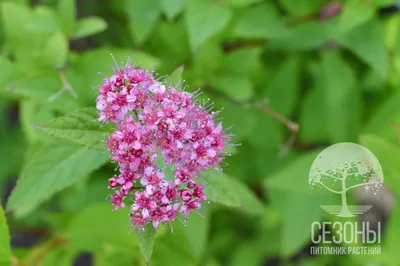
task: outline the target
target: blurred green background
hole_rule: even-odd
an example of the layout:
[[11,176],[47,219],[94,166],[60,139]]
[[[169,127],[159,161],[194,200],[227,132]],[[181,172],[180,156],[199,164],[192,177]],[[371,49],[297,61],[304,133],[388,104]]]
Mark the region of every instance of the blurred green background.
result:
[[[212,202],[201,209],[201,216],[193,214],[186,229],[176,220],[173,233],[167,228],[158,232],[150,265],[256,266],[295,265],[400,265],[400,209],[396,202],[400,187],[400,136],[398,130],[400,119],[400,3],[392,0],[362,0],[340,1],[308,0],[0,0],[0,194],[5,215],[0,217],[0,264],[9,265],[147,265],[140,254],[136,237],[129,233],[127,211],[110,212],[112,207],[105,199],[110,191],[106,188],[115,168],[105,153],[53,138],[33,126],[53,118],[69,114],[82,107],[94,106],[97,93],[95,88],[105,75],[110,75],[113,64],[111,52],[119,63],[130,57],[137,64],[156,71],[160,77],[174,73],[175,79],[181,75],[190,92],[202,87],[202,97],[215,103],[215,109],[222,109],[223,124],[235,135],[234,142],[241,145],[233,147],[224,167],[224,175],[211,176],[207,193]],[[377,207],[359,219],[382,221],[382,255],[336,256],[332,255],[310,256],[312,221],[335,221],[317,205],[331,202],[330,195],[311,193],[308,187],[308,173],[314,159],[322,149],[339,142],[355,142],[366,146],[377,156],[383,167],[386,189],[378,201],[352,195],[352,202],[368,202]]]

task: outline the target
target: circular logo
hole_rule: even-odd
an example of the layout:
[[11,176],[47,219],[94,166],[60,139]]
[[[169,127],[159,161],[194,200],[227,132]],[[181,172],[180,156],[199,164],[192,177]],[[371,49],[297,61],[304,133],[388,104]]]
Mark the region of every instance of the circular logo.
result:
[[353,143],[340,143],[330,146],[321,152],[314,161],[311,167],[309,175],[309,184],[312,189],[324,189],[337,195],[341,200],[341,205],[320,205],[322,209],[331,214],[341,217],[350,217],[364,213],[370,209],[373,205],[349,205],[347,200],[348,192],[353,189],[360,188],[364,189],[368,193],[373,193],[375,196],[379,190],[383,187],[383,181],[384,181],[382,168],[378,160],[373,153],[363,146]]

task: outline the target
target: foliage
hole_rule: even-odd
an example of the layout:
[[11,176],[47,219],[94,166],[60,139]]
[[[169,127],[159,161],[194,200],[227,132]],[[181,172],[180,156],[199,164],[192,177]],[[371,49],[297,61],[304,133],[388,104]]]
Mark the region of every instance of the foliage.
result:
[[[333,201],[332,196],[324,193],[311,193],[308,187],[308,174],[313,161],[321,149],[338,142],[354,142],[362,144],[374,153],[381,163],[388,191],[395,199],[400,191],[399,141],[400,137],[400,16],[397,12],[387,15],[381,10],[392,5],[394,0],[303,1],[287,0],[126,0],[104,1],[46,0],[39,1],[17,0],[0,0],[0,194],[4,211],[0,207],[0,265],[39,265],[71,265],[84,252],[91,254],[93,263],[101,266],[116,265],[268,265],[278,260],[283,265],[366,265],[372,263],[394,266],[398,261],[400,207],[396,203],[384,214],[387,219],[381,256],[309,256],[310,224],[323,218],[325,214],[318,204]],[[205,191],[211,203],[189,218],[186,227],[179,221],[158,230],[131,232],[126,209],[112,212],[112,206],[105,199],[111,192],[106,188],[114,170],[102,141],[109,129],[96,121],[95,99],[98,92],[94,88],[102,81],[102,77],[112,73],[113,62],[111,53],[119,65],[129,57],[137,64],[156,71],[161,79],[192,91],[202,87],[201,101],[209,99],[215,103],[215,110],[222,109],[223,125],[235,134],[234,142],[240,145],[229,148],[223,173],[215,172],[207,173],[204,178],[208,184]],[[23,247],[16,243],[19,235],[30,238],[29,231],[39,235],[33,246]]]

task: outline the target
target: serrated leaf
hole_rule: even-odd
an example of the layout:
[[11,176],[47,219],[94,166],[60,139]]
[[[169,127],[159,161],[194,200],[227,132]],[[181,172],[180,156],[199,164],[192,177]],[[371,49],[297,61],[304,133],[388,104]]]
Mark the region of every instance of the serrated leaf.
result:
[[93,16],[94,17],[86,17],[79,20],[76,24],[76,28],[72,36],[74,38],[82,38],[96,34],[101,32],[107,29],[108,26],[106,21],[102,18]]
[[209,0],[202,1],[191,1],[188,7],[187,11],[185,15],[185,20],[187,29],[189,36],[189,40],[192,51],[194,51],[202,44],[210,38],[221,32],[227,26],[231,19],[233,14],[229,7],[226,6],[217,2],[213,2]]
[[10,237],[7,224],[5,215],[1,205],[0,206],[0,263],[2,266],[4,262],[4,265],[10,265],[11,261],[11,254]]
[[161,6],[164,11],[166,14],[169,20],[171,20],[176,16],[185,8],[189,1],[190,0],[161,0]]
[[58,68],[62,68],[66,63],[68,55],[69,46],[68,41],[65,35],[60,31],[59,31],[55,33],[47,40],[47,41],[45,45],[45,58],[48,63],[53,67]]
[[98,121],[98,116],[95,108],[88,107],[79,110],[71,114],[62,117],[58,117],[36,126],[36,128],[53,136],[59,138],[70,141],[77,144],[82,145],[88,148],[97,150],[104,151],[105,147],[102,141],[104,141],[104,135],[107,131]]
[[144,1],[126,1],[125,5],[129,21],[128,25],[135,43],[140,44],[147,40],[157,21],[161,12],[160,7],[159,0],[148,0]]
[[39,205],[61,190],[73,184],[74,182],[87,175],[107,162],[108,158],[107,154],[74,144],[59,142],[54,142],[43,146],[36,152],[34,157],[25,164],[20,177],[7,203],[7,208],[13,211],[18,216],[23,216],[31,212]]
[[156,231],[152,225],[153,224],[148,224],[145,230],[138,232],[136,232],[137,240],[138,238],[139,249],[147,264],[151,263],[150,262],[150,259],[152,255],[153,251],[155,234],[156,234]]
[[137,243],[135,236],[129,233],[133,230],[129,226],[129,221],[128,208],[112,211],[112,207],[111,203],[102,203],[98,204],[92,205],[77,213],[65,230],[65,234],[68,239],[71,246],[81,251],[102,251],[108,245],[132,249],[136,247]]

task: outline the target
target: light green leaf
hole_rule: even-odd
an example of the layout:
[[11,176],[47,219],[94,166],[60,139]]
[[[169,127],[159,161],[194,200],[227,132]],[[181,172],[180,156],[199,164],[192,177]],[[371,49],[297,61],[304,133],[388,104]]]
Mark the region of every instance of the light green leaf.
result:
[[292,56],[287,59],[282,65],[275,76],[272,80],[267,87],[266,94],[268,98],[268,102],[273,109],[286,116],[291,115],[297,101],[300,81],[299,64],[298,58]]
[[129,222],[130,218],[128,214],[130,208],[120,209],[117,211],[112,211],[112,203],[102,203],[100,204],[92,205],[77,213],[70,223],[65,231],[65,235],[69,239],[70,245],[79,250],[84,251],[100,251],[109,246],[114,246],[129,249],[134,249],[137,245],[137,241],[135,236],[131,234],[132,228],[129,228]]
[[280,4],[288,11],[288,13],[294,17],[304,16],[308,14],[314,14],[318,13],[318,12],[323,5],[327,3],[326,0],[314,0],[302,1],[300,2],[296,0],[279,0]]
[[62,68],[66,63],[68,55],[69,46],[68,41],[65,35],[60,31],[59,31],[55,33],[47,40],[45,47],[45,58],[48,63],[53,67],[58,68]]
[[363,0],[354,0],[350,1],[347,1],[344,6],[340,16],[339,25],[340,29],[344,32],[354,28],[364,23],[373,18],[375,12],[374,8],[371,3]]
[[[321,64],[324,92],[325,114],[325,118],[327,129],[331,142],[355,141],[359,126],[358,126],[360,115],[360,102],[361,100],[358,92],[355,87],[356,81],[355,75],[350,67],[345,62],[342,58],[339,53],[333,52],[326,52],[322,54],[322,66]],[[340,83],[336,82],[340,79]]]
[[27,6],[22,5],[10,2],[2,2],[0,6],[1,11],[1,15],[2,27],[4,30],[5,35],[10,43],[10,46],[15,46],[19,45],[22,41],[28,37],[26,34],[25,24],[29,22],[32,16],[31,11]]
[[153,251],[155,234],[156,234],[156,231],[152,225],[153,224],[148,224],[145,230],[136,233],[137,239],[138,239],[139,249],[147,264],[147,266],[150,262],[150,259],[152,255]]
[[129,27],[131,34],[136,44],[141,44],[146,41],[158,20],[160,13],[161,13],[159,0],[148,0],[144,1],[126,1],[125,7],[126,9],[129,21]]
[[79,108],[78,104],[69,91],[65,91],[58,97],[51,101],[49,99],[58,92],[62,89],[63,85],[60,78],[55,71],[50,74],[20,79],[10,82],[7,88],[6,92],[13,96],[17,96],[34,100],[41,103],[46,104],[50,108],[61,112],[66,113]]
[[251,98],[253,95],[253,86],[250,80],[246,76],[229,73],[216,76],[211,82],[212,86],[219,91],[222,92],[230,97],[234,100],[238,101],[242,101]]
[[233,207],[241,207],[243,206],[236,191],[231,182],[231,179],[222,173],[220,174],[208,176],[205,176],[205,179],[208,184],[205,186],[204,191],[205,195],[207,196],[209,200],[214,202]]
[[192,51],[194,51],[202,44],[210,38],[214,36],[224,30],[230,21],[232,17],[232,12],[230,8],[218,2],[213,2],[210,0],[206,0],[202,1],[191,1],[186,12],[185,17],[186,25],[189,36],[189,40]]
[[98,116],[95,108],[88,107],[62,117],[58,117],[35,126],[36,128],[53,136],[59,138],[70,141],[77,144],[82,145],[88,148],[103,151],[105,151],[105,145],[101,142],[105,140],[104,134],[108,131],[106,129],[101,127],[101,125],[98,121]]
[[385,184],[389,187],[391,191],[395,192],[396,194],[400,194],[400,164],[398,163],[398,159],[400,156],[399,144],[393,144],[378,136],[370,134],[364,134],[360,136],[360,143],[367,148],[376,156],[380,163],[382,167],[385,180]]
[[0,70],[1,68],[0,75],[0,93],[4,90],[10,80],[17,76],[17,72],[15,68],[15,65],[11,63],[8,59],[2,56],[0,56]]
[[209,232],[210,220],[211,219],[210,214],[210,208],[204,203],[200,211],[202,216],[198,215],[199,214],[194,213],[190,215],[186,223],[187,227],[183,229],[185,235],[190,249],[194,256],[195,257],[200,260],[204,254],[206,248],[208,232]]
[[94,17],[86,17],[81,19],[77,22],[75,30],[72,36],[74,38],[82,38],[96,34],[101,32],[107,29],[108,26],[106,21],[100,17],[96,17],[92,16]]
[[4,262],[4,265],[10,265],[11,261],[11,254],[10,237],[7,224],[6,219],[2,206],[0,206],[0,263],[2,266]]
[[230,0],[226,1],[232,6],[235,7],[242,7],[252,5],[263,1],[261,0]]
[[[284,168],[265,180],[265,186],[266,192],[269,197],[272,207],[277,210],[282,218],[280,251],[285,256],[290,256],[294,254],[308,242],[311,234],[311,226],[312,222],[319,221],[325,212],[318,206],[321,204],[330,204],[332,201],[332,196],[324,191],[313,192],[308,186],[309,173],[312,163],[319,153],[319,151],[314,152],[306,153]],[[297,218],[293,222],[293,217]]]
[[75,25],[76,13],[76,1],[74,0],[59,0],[58,3],[58,8],[57,12],[61,22],[63,31],[67,36],[71,36],[74,30]]
[[42,146],[26,164],[7,204],[8,209],[13,211],[18,216],[22,216],[27,214],[34,210],[37,206],[47,200],[59,191],[73,184],[74,182],[87,175],[107,162],[108,158],[106,153],[90,150],[84,147],[73,144],[60,142],[53,142],[49,144]]
[[238,180],[234,178],[231,178],[230,181],[233,188],[237,194],[240,201],[243,207],[237,210],[243,211],[241,212],[252,215],[257,216],[264,214],[265,210],[264,204],[256,196],[247,186]]
[[316,158],[320,151],[312,151],[314,152],[305,153],[300,157],[296,159],[291,163],[276,173],[271,176],[267,177],[264,184],[267,189],[274,189],[284,191],[288,191],[292,193],[299,192],[306,194],[311,193],[308,183],[309,172],[313,162]]
[[249,8],[239,20],[235,27],[233,32],[235,36],[239,37],[250,38],[266,38],[271,39],[280,38],[288,35],[289,32],[281,20],[277,10],[275,8],[271,3],[266,3]]
[[167,16],[169,20],[173,20],[175,16],[176,16],[185,8],[189,1],[190,0],[161,0],[161,6],[163,10]]
[[338,42],[351,51],[361,59],[365,62],[384,79],[386,80],[388,76],[389,62],[388,52],[385,46],[384,35],[381,26],[377,20],[371,20],[371,21],[353,29],[349,31],[345,34],[338,38]]
[[183,82],[182,75],[184,68],[184,66],[182,65],[176,69],[166,78],[166,82],[167,82],[173,86],[175,87],[179,85],[182,85],[182,80]]
[[52,140],[47,134],[38,131],[33,128],[33,125],[50,119],[54,117],[54,114],[52,109],[45,105],[43,105],[33,100],[24,100],[20,102],[20,119],[21,127],[25,137],[29,143],[33,143],[39,141],[48,142]]

